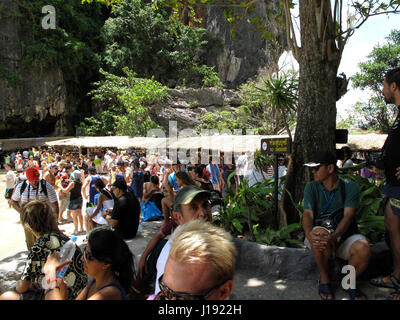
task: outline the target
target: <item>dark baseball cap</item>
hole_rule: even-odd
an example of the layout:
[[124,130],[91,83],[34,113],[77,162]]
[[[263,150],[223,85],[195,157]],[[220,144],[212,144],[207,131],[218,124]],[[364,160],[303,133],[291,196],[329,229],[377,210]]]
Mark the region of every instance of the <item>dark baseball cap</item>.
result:
[[173,208],[174,211],[178,211],[180,205],[185,204],[185,205],[191,203],[191,202],[197,195],[202,193],[208,196],[212,194],[208,191],[200,188],[196,186],[190,185],[184,187],[177,192],[174,199]]
[[327,165],[332,164],[336,166],[337,159],[335,155],[332,152],[324,150],[323,151],[319,151],[315,153],[313,157],[311,162],[305,163],[304,166],[311,167],[316,167],[322,164],[323,164]]
[[127,185],[124,179],[116,179],[116,181],[111,185],[113,186],[120,189],[120,190],[125,191],[127,190]]

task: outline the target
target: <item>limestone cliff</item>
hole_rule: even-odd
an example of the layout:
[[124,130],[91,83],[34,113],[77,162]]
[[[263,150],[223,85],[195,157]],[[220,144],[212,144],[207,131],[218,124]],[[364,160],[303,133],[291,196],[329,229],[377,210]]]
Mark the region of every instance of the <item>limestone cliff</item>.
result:
[[[89,101],[87,93],[90,89],[90,83],[96,80],[78,79],[82,81],[71,86],[68,71],[57,67],[38,67],[23,63],[25,55],[23,43],[29,42],[25,34],[21,34],[19,17],[11,13],[17,11],[18,1],[12,0],[2,0],[0,4],[0,138],[50,136],[75,135],[75,128],[84,117],[90,114],[95,114],[98,109],[93,101]],[[248,23],[246,18],[239,22],[235,28],[236,38],[232,37],[229,26],[223,13],[223,8],[214,7],[207,10],[206,27],[224,41],[224,49],[218,54],[206,54],[206,61],[208,65],[215,66],[221,79],[228,88],[234,88],[251,78],[257,77],[260,73],[275,70],[279,56],[284,47],[274,48],[269,41],[262,39],[261,34],[255,30],[254,25]],[[202,113],[224,105],[216,103],[209,107],[194,107],[186,108],[184,113],[170,105],[161,106],[157,111],[150,110],[157,122],[164,126],[170,120],[178,120],[178,126],[183,127],[196,124]],[[280,43],[284,43],[283,29],[271,22],[271,30]],[[250,13],[250,18],[256,15],[268,22],[265,5],[261,4],[259,8]],[[278,1],[274,0],[270,5],[278,5]],[[181,117],[185,115],[186,120]]]
[[24,53],[23,44],[23,36],[19,31],[19,21],[11,13],[16,11],[18,3],[13,0],[2,0],[2,13],[0,21],[0,138],[22,137],[52,135],[67,135],[71,130],[67,118],[70,110],[66,104],[67,91],[62,71],[56,67],[41,69],[23,64]]
[[[207,65],[215,65],[221,80],[229,87],[236,87],[251,78],[256,78],[261,75],[269,74],[277,70],[278,61],[280,56],[287,47],[284,27],[273,21],[269,21],[267,11],[279,8],[279,1],[269,1],[268,6],[263,2],[258,2],[256,8],[250,11],[244,16],[244,9],[237,9],[238,15],[244,17],[236,21],[236,25],[234,28],[234,35],[230,32],[229,24],[224,16],[224,7],[211,7],[208,11],[206,21],[206,28],[221,38],[224,42],[224,47],[223,51],[216,55],[208,56]],[[261,32],[257,31],[254,23],[249,23],[247,22],[257,16],[260,22],[262,19],[270,30],[265,30],[271,33],[272,40],[263,39]]]

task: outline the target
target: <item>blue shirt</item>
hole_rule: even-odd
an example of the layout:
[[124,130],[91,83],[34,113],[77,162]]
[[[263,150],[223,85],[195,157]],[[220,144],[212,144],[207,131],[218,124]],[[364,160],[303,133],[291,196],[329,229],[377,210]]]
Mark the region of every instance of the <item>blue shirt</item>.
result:
[[218,181],[220,177],[220,173],[219,168],[216,164],[210,164],[208,165],[207,165],[206,169],[210,172],[211,176],[210,180],[212,184],[218,184]]
[[136,172],[133,172],[132,177],[132,181],[130,186],[133,191],[133,192],[136,197],[141,199],[143,196],[143,192],[144,176],[141,170]]
[[173,185],[173,188],[175,192],[179,190],[180,188],[176,181],[176,175],[175,171],[171,173],[168,178],[169,182]]

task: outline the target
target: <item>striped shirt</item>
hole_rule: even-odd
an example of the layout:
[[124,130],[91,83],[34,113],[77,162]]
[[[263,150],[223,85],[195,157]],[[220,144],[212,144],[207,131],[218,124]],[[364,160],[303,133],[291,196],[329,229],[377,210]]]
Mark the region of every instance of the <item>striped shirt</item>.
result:
[[25,203],[30,200],[34,200],[47,201],[51,203],[57,202],[57,195],[55,190],[53,186],[46,181],[45,180],[46,185],[47,195],[43,192],[40,180],[39,183],[38,188],[33,188],[27,180],[26,182],[26,186],[24,191],[21,196],[20,190],[21,192],[21,187],[24,182],[19,183],[16,187],[14,192],[12,196],[12,200],[19,202]]

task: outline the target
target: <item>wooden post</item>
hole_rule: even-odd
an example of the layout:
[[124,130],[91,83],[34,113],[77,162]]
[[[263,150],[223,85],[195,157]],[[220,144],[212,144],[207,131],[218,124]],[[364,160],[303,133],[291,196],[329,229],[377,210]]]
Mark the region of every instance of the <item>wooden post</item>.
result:
[[279,179],[278,164],[278,155],[276,152],[274,155],[274,206],[275,222],[276,230],[280,229],[279,228],[278,208],[278,183]]

